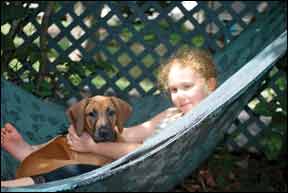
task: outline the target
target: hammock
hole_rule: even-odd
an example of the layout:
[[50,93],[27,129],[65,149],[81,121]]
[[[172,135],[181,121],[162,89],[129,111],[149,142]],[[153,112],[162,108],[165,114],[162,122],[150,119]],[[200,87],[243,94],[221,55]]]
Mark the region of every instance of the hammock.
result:
[[[1,188],[1,191],[45,192],[56,191],[91,191],[95,192],[118,191],[168,191],[179,183],[211,155],[217,145],[223,138],[225,132],[244,106],[257,90],[264,76],[278,59],[285,54],[287,47],[287,31],[260,45],[259,41],[249,47],[240,47],[241,51],[251,54],[253,45],[258,47],[258,52],[245,58],[238,56],[237,59],[229,60],[229,53],[237,43],[249,42],[258,36],[256,27],[252,37],[250,31],[240,37],[223,51],[214,57],[217,63],[224,59],[234,63],[229,69],[225,66],[218,71],[225,71],[225,77],[220,77],[221,84],[217,89],[190,112],[176,121],[159,134],[152,137],[138,149],[113,162],[93,171],[77,176],[44,184],[14,188]],[[26,130],[20,132],[25,133],[24,138],[30,143],[36,144],[45,142],[66,128],[68,124],[63,108],[54,104],[42,101],[1,78],[1,125],[8,121],[14,123],[17,128]],[[5,152],[1,150],[1,179],[12,179],[18,162]],[[161,96],[150,96],[158,98],[158,102],[162,100]],[[145,98],[140,103],[148,104]],[[163,102],[163,106],[169,103]]]

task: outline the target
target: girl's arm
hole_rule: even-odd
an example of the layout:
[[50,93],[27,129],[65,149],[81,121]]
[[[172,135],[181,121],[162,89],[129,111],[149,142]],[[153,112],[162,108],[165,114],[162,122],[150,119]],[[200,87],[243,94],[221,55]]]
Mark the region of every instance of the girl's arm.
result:
[[94,143],[91,147],[93,148],[89,151],[92,153],[94,153],[102,155],[113,159],[117,159],[133,151],[142,145],[141,143],[118,143],[120,142],[114,143],[107,142],[103,143]]
[[67,136],[67,142],[71,149],[72,150],[79,152],[95,153],[96,154],[114,159],[117,159],[134,150],[143,144],[139,143],[119,142],[107,142],[95,143],[93,139],[89,134],[85,132],[79,137],[76,133],[73,127],[69,127],[69,133]]
[[153,134],[156,128],[160,123],[160,122],[169,117],[173,114],[175,113],[175,108],[168,108],[168,109],[158,114],[151,119],[145,122],[138,125],[126,128],[124,128],[122,134],[121,134],[125,141],[130,142],[143,143],[144,139],[145,140]]
[[128,128],[124,128],[122,135],[124,142],[109,142],[95,143],[91,136],[88,133],[84,132],[80,138],[76,133],[75,130],[71,125],[69,128],[69,133],[67,136],[68,143],[71,149],[75,151],[82,152],[88,152],[97,154],[111,158],[116,159],[132,151],[141,146],[144,140],[153,134],[155,128],[160,122],[162,120],[169,116],[173,110],[170,108],[160,113],[148,121],[138,125]]

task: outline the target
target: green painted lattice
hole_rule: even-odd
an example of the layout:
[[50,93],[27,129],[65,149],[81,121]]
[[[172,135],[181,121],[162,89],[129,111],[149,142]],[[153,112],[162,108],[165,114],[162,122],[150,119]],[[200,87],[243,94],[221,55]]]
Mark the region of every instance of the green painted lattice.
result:
[[[252,25],[261,22],[270,14],[275,16],[270,18],[273,22],[276,16],[285,19],[282,13],[283,4],[279,2],[265,1],[198,1],[144,1],[123,1],[119,2],[113,1],[82,1],[76,2],[58,1],[46,3],[31,4],[30,8],[37,11],[22,21],[22,28],[13,39],[14,45],[18,50],[23,51],[33,46],[33,51],[24,61],[17,58],[9,58],[1,44],[1,52],[2,64],[6,65],[1,74],[6,78],[15,82],[25,88],[38,88],[39,84],[46,81],[52,86],[49,91],[48,97],[58,102],[62,101],[69,102],[81,97],[98,94],[114,94],[124,98],[131,96],[142,96],[158,94],[155,75],[160,64],[178,48],[182,46],[202,47],[210,50],[213,54],[217,54],[227,47]],[[231,134],[234,126],[241,129],[235,140],[229,142],[231,147],[246,145],[253,141],[255,136],[260,136],[262,129],[269,126],[262,124],[260,115],[254,113],[248,105],[240,115],[230,130]],[[234,63],[227,56],[217,65],[219,73],[223,74],[221,81],[225,80],[226,69]],[[14,24],[10,23],[1,24],[1,36],[12,36]],[[248,114],[249,123],[242,124],[244,113]],[[250,127],[258,129],[255,135],[251,134]],[[114,70],[104,70],[98,67],[110,67]],[[281,93],[282,91],[273,87],[274,93]],[[239,50],[244,51],[243,48],[239,44]],[[275,29],[279,23],[275,23]],[[259,46],[263,42],[259,41]]]
[[[167,58],[180,46],[188,46],[203,47],[209,49],[214,53],[219,51],[225,46],[232,42],[236,37],[261,15],[273,8],[275,3],[269,2],[185,2],[130,2],[88,2],[83,1],[79,2],[53,2],[48,5],[52,7],[47,24],[43,24],[44,11],[40,11],[35,17],[31,17],[23,26],[23,30],[15,39],[16,46],[25,49],[27,45],[33,43],[41,48],[40,39],[47,38],[47,54],[45,68],[46,80],[54,83],[59,92],[54,96],[67,99],[74,96],[79,96],[79,90],[84,90],[94,94],[104,93],[111,90],[120,95],[134,94],[142,96],[154,94],[157,90],[155,83],[155,75],[161,60]],[[33,65],[29,61],[11,61],[9,67],[15,68],[19,76],[28,81],[33,79],[34,73],[38,73],[40,64],[44,67],[43,60],[33,61]],[[112,65],[115,71],[107,72],[96,68],[95,65]],[[45,38],[41,36],[41,25],[47,25],[47,33]]]

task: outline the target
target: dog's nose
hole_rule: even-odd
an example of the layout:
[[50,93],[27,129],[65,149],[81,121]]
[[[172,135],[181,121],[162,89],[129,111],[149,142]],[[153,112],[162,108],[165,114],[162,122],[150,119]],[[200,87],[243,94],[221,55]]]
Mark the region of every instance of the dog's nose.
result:
[[108,141],[115,141],[116,137],[115,133],[111,130],[113,129],[109,129],[105,127],[100,127],[102,128],[97,129],[95,135],[95,137],[96,141],[100,142],[101,140],[101,142]]
[[111,135],[111,131],[110,133],[107,129],[100,129],[99,132],[99,136],[102,138],[106,138],[110,136]]

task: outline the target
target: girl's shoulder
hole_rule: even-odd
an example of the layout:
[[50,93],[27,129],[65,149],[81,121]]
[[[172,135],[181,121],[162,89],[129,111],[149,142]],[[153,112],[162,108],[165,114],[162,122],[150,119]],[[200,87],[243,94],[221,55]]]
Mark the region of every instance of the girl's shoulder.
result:
[[170,122],[174,121],[178,118],[182,116],[183,114],[180,110],[174,107],[171,107],[164,111],[162,115],[163,115],[161,120],[159,124],[158,125],[158,129],[161,128],[165,127]]
[[181,111],[174,107],[170,107],[161,113],[157,118],[160,120],[156,126],[153,134],[149,138],[145,140],[145,143],[149,142],[154,140],[154,136],[158,135],[161,131],[166,130],[168,125],[169,125],[178,118],[182,116],[182,115]]

